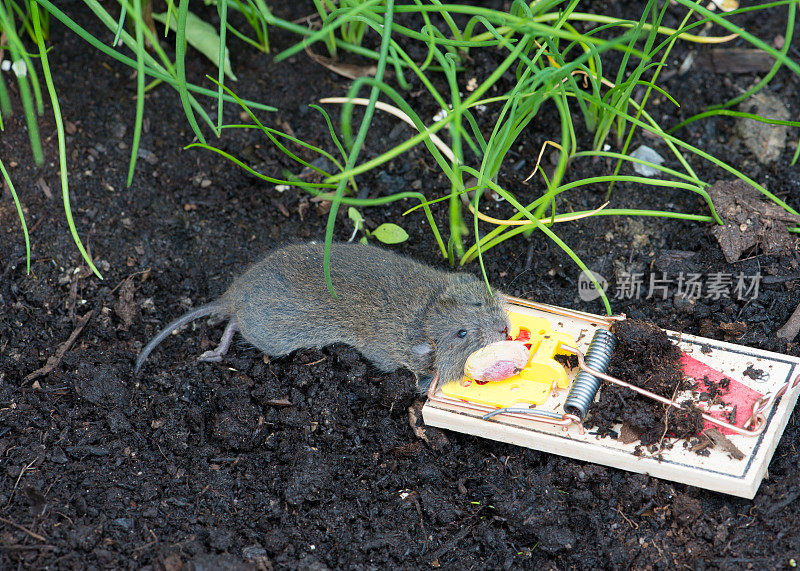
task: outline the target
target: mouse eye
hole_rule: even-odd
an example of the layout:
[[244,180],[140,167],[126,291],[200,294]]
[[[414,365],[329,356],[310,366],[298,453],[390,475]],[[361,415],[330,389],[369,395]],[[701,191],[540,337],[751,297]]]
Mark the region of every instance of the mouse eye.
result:
[[457,336],[460,338],[464,338],[467,336],[468,332],[466,329],[462,329],[457,332]]

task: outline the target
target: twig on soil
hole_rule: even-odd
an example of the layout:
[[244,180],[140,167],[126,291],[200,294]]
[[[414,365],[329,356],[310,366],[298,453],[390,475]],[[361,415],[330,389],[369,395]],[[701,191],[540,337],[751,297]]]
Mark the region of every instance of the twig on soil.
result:
[[12,526],[26,533],[32,537],[42,542],[46,542],[48,540],[43,536],[34,532],[29,529],[6,518],[0,516],[0,522],[2,522]]
[[632,529],[638,529],[639,525],[631,520],[624,514],[619,506],[617,506],[616,510],[623,519],[630,525]]
[[[135,276],[147,274],[149,272],[153,269],[149,267],[144,270],[139,271],[135,272],[129,274],[123,279],[111,290],[110,294],[113,294],[118,289],[127,281]],[[145,281],[146,278],[142,278],[141,281]]]
[[23,383],[27,383],[37,378],[42,377],[52,372],[61,361],[66,352],[70,349],[81,332],[86,325],[93,314],[93,310],[91,310],[80,318],[75,329],[66,341],[60,345],[55,355],[49,357],[45,365],[28,375],[23,379]]
[[42,217],[37,220],[34,223],[29,231],[29,235],[33,235],[33,234],[38,228],[45,219],[46,218]]
[[147,543],[139,546],[133,549],[133,553],[140,552],[146,550],[159,543],[159,539],[153,531],[152,529],[148,529],[153,539]]
[[14,498],[14,494],[18,487],[20,482],[26,471],[30,470],[31,467],[39,460],[38,456],[27,465],[21,468],[18,476],[16,480],[10,496],[5,506],[9,506]]
[[776,336],[790,342],[793,341],[800,331],[800,306],[799,304],[786,323],[777,331]]
[[[669,414],[672,407],[667,405],[665,412],[664,419],[664,430],[659,441],[658,450],[657,454],[661,453],[663,449],[663,444],[666,434],[668,430]],[[675,388],[673,392],[672,396],[670,400],[674,401],[679,387],[681,383],[677,383]]]
[[31,545],[13,544],[8,545],[1,545],[0,549],[7,551],[19,551],[42,550],[40,549],[49,550],[55,550],[56,546],[49,544],[35,544]]
[[164,459],[168,462],[170,461],[169,459],[164,453],[159,443],[157,442],[156,441],[156,446],[157,446],[160,453]]

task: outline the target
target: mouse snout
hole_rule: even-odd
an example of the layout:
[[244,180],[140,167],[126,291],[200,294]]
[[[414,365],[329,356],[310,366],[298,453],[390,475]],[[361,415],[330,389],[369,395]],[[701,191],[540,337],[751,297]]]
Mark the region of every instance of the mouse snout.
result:
[[484,340],[485,344],[493,343],[498,341],[507,340],[508,336],[508,327],[503,324],[502,328],[498,326],[487,332],[488,334],[486,335]]

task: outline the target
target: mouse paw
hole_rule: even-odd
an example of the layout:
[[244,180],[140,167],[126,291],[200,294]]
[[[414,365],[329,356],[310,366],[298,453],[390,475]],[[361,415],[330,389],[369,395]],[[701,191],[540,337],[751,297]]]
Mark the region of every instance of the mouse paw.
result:
[[421,394],[425,394],[428,390],[432,381],[433,381],[434,377],[433,375],[421,374],[417,374],[417,387],[420,393]]
[[206,351],[198,357],[198,360],[204,362],[222,362],[222,355],[218,351],[214,350]]

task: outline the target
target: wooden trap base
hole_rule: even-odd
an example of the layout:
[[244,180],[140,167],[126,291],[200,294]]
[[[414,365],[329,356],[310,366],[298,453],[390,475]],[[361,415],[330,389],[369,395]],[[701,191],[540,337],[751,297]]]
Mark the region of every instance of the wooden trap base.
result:
[[[625,444],[619,439],[600,437],[573,424],[566,428],[531,420],[524,415],[504,413],[487,420],[481,419],[486,410],[475,410],[467,404],[445,396],[439,388],[423,407],[423,420],[429,425],[657,477],[746,498],[754,498],[797,400],[800,388],[790,388],[766,413],[766,427],[758,436],[748,436],[724,433],[723,442],[698,454],[679,441],[653,455],[644,447],[637,442]],[[667,331],[668,336],[684,353],[685,374],[702,382],[704,376],[717,380],[726,377],[730,380],[731,392],[752,397],[777,391],[788,382],[796,380],[800,371],[800,359],[709,339]],[[609,318],[513,299],[507,310],[547,319],[554,331],[572,335],[581,351],[585,352],[596,328],[609,328]],[[568,389],[555,389],[550,397],[536,408],[561,414]],[[737,422],[751,413],[749,407],[746,412],[737,409]],[[675,397],[680,402],[693,396],[688,392]],[[574,379],[578,369],[568,371],[570,380]]]

